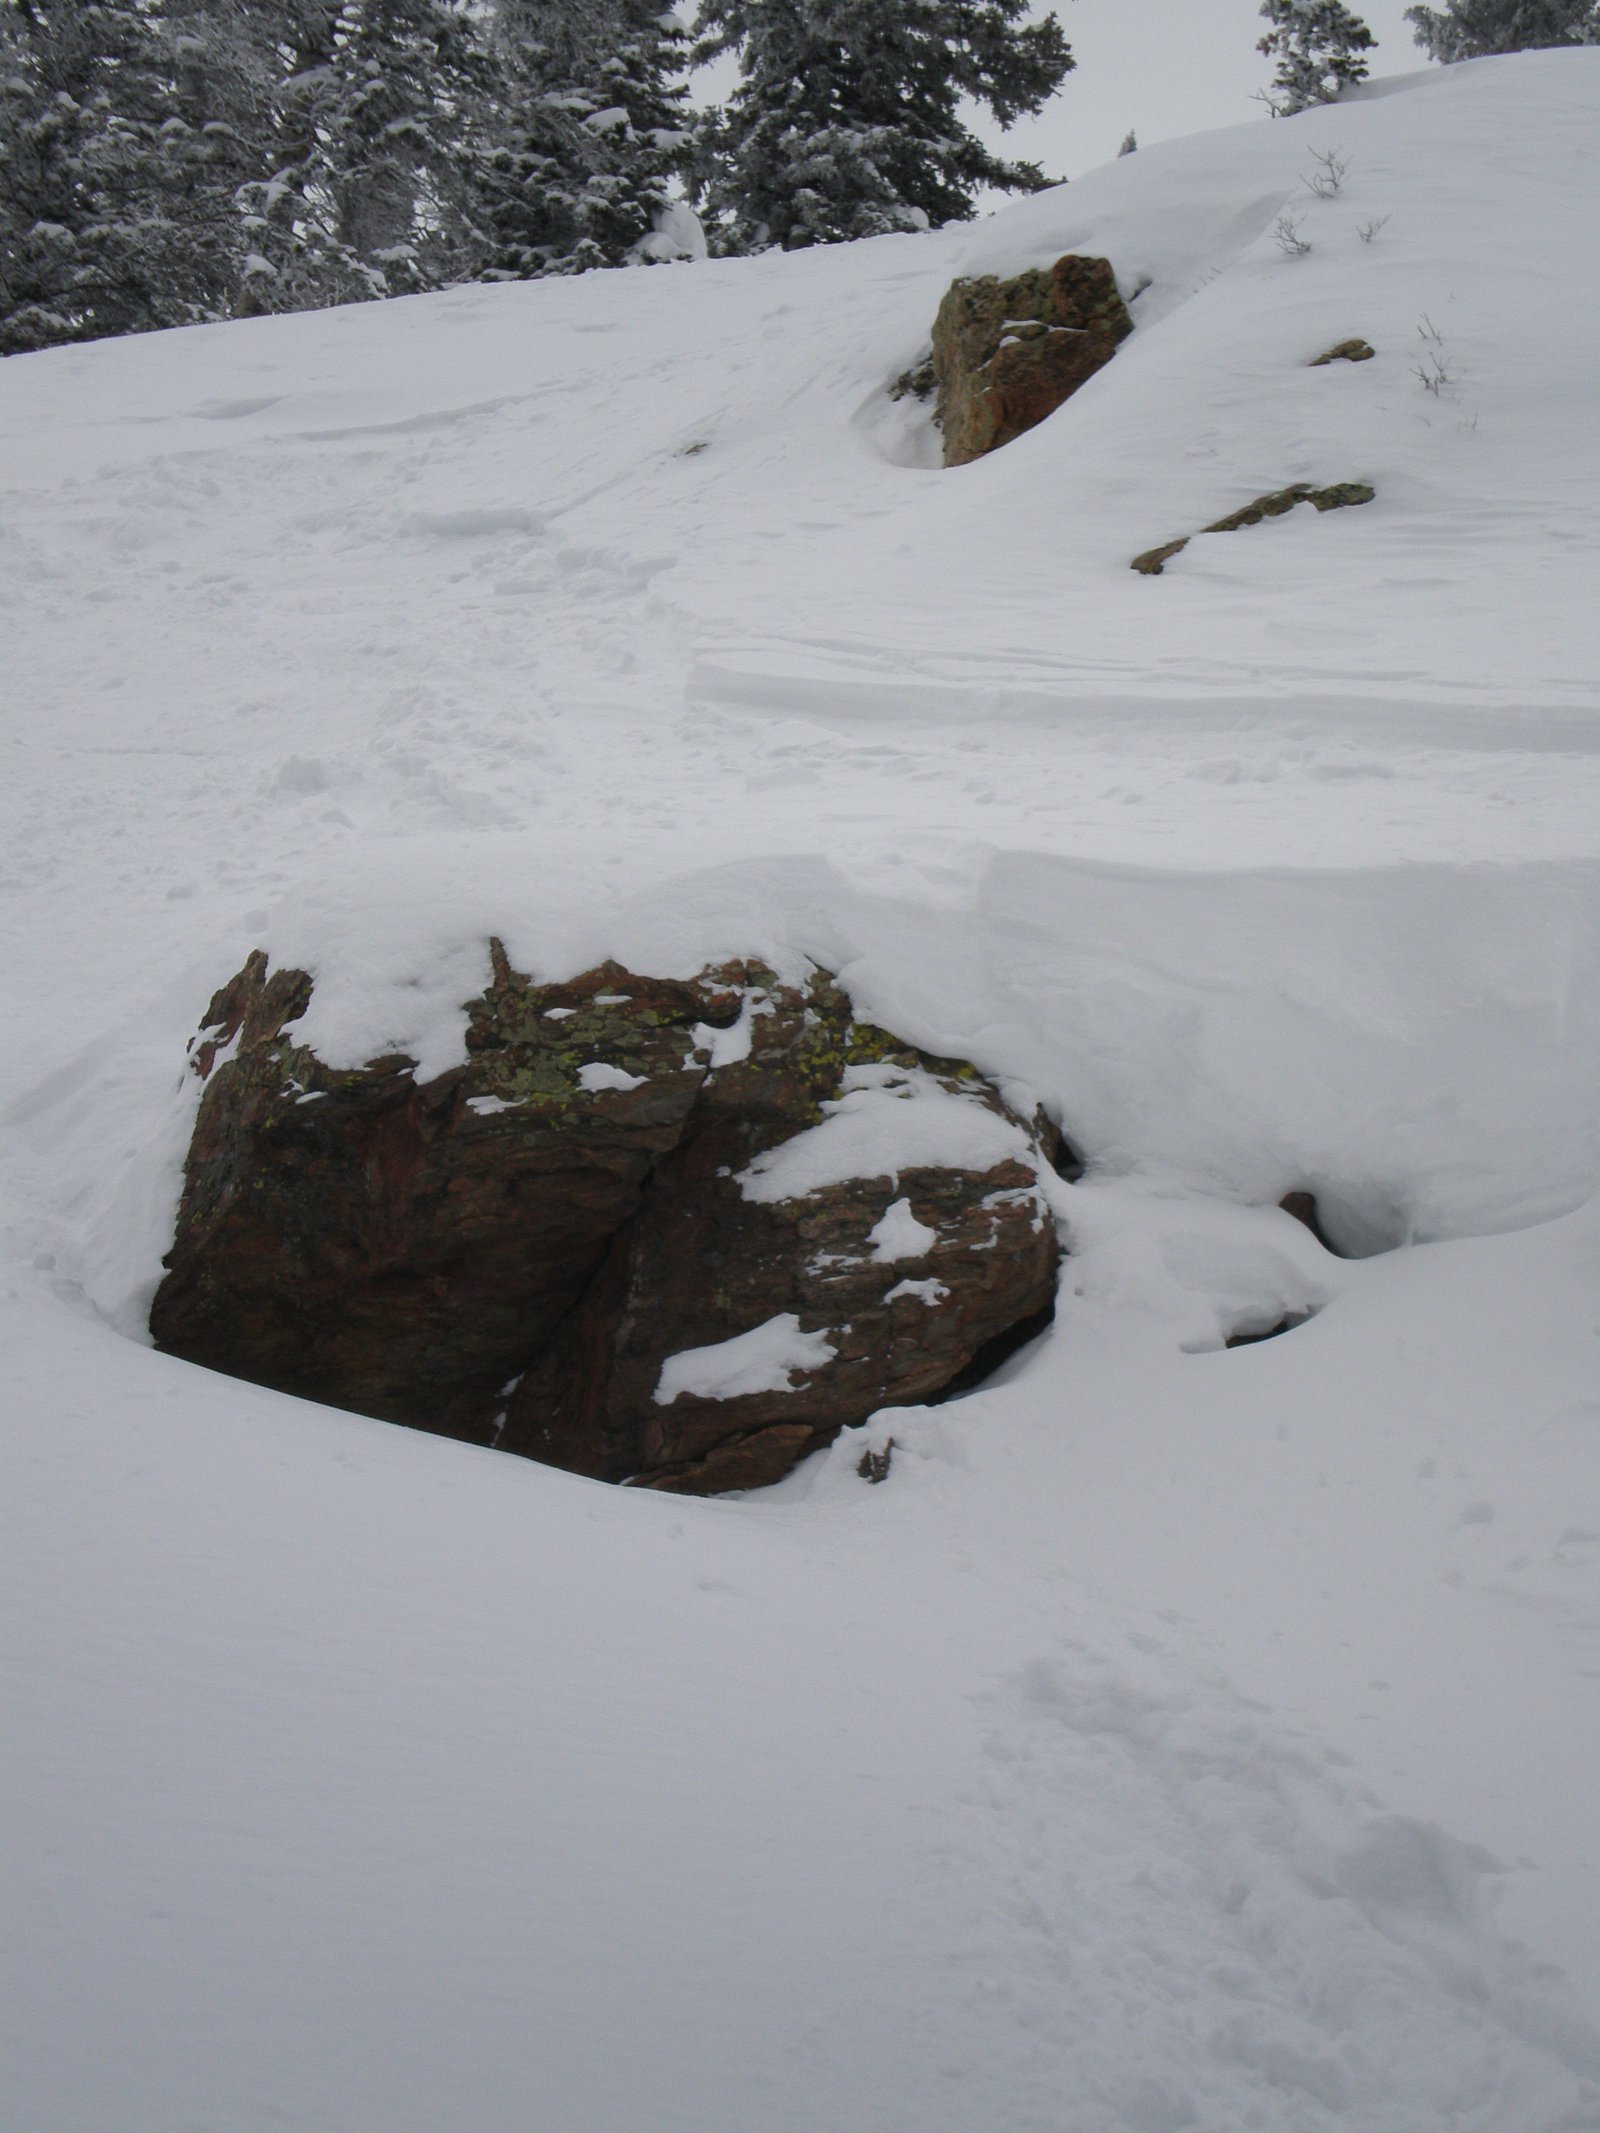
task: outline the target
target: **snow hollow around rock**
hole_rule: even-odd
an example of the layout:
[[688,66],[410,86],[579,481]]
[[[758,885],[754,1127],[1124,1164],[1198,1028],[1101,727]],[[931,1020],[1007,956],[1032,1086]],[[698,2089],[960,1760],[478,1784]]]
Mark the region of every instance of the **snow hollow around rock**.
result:
[[[1337,106],[1144,151],[973,226],[756,260],[666,265],[109,342],[0,364],[0,590],[5,602],[3,1178],[12,2024],[4,2122],[32,2133],[525,2133],[1332,2133],[1589,2133],[1600,2124],[1600,1369],[1600,793],[1595,775],[1599,52],[1480,61],[1372,85]],[[967,1399],[880,1413],[770,1490],[704,1502],[623,1490],[208,1375],[145,1344],[196,1100],[184,1053],[206,999],[257,947],[316,981],[300,1038],[331,1068],[405,1051],[426,1079],[458,1063],[490,936],[542,984],[616,962],[665,977],[757,957],[789,984],[834,971],[858,1013],[1059,1120],[1086,1171],[1046,1185],[1068,1251],[1054,1325]],[[1042,267],[1068,252],[1112,261],[1135,331],[1059,413],[984,460],[944,471],[926,405],[894,397],[954,276]],[[924,1101],[867,1077],[776,1162],[909,1164]],[[741,1354],[673,1356],[704,1396],[809,1364],[776,1320]],[[1370,484],[1371,504],[1196,531],[1294,484]],[[1304,186],[1325,148],[1349,166],[1331,200]],[[1332,1253],[1277,1201],[1312,1190]],[[750,1022],[712,1033],[718,1065],[746,1056]],[[1193,532],[1158,578],[1130,558]],[[891,1196],[880,1256],[911,1245]],[[1374,358],[1311,366],[1356,336]]]

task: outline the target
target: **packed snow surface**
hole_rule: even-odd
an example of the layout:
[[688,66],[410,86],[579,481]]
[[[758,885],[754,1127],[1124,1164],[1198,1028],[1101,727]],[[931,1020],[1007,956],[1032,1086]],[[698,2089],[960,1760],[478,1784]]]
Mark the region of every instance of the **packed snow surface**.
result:
[[[1594,585],[1600,53],[1574,50],[1434,70],[1304,115],[1148,150],[973,227],[752,261],[677,264],[106,343],[0,365],[7,1035],[0,1052],[8,1510],[12,2050],[4,2122],[30,2133],[677,2133],[1593,2133],[1600,2124],[1600,1218],[1600,817]],[[1056,1325],[970,1399],[882,1415],[765,1495],[701,1503],[619,1490],[207,1376],[142,1344],[195,1099],[183,1052],[210,992],[258,945],[317,978],[304,1034],[331,1063],[407,1048],[429,1074],[457,1059],[492,932],[542,980],[615,959],[666,976],[733,954],[837,972],[864,1014],[1057,1115],[1089,1167],[1047,1193],[1069,1247]],[[1069,248],[1111,257],[1137,331],[1065,410],[991,459],[945,474],[925,407],[892,397],[953,274],[1045,263]],[[930,1111],[981,1137],[1004,1122],[949,1092],[867,1077],[811,1132],[744,1180],[757,1194],[914,1162]],[[1373,504],[1198,538],[1155,579],[1128,559],[1294,481],[1372,483]],[[776,1320],[728,1364],[789,1370],[800,1333]],[[1275,1202],[1314,1188],[1338,1258]],[[1332,199],[1303,184],[1322,148],[1348,164]],[[1356,334],[1376,358],[1309,367]],[[754,999],[717,1060],[749,1050]],[[882,1487],[855,1468],[894,1441]]]

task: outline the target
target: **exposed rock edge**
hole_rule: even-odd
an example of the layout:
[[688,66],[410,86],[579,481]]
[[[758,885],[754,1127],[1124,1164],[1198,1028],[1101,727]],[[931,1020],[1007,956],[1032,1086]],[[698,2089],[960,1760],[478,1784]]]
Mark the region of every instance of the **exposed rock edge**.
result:
[[[1234,531],[1287,513],[1301,503],[1310,503],[1319,513],[1373,502],[1376,492],[1371,485],[1360,481],[1317,487],[1308,483],[1297,483],[1279,491],[1267,493],[1200,530],[1209,533]],[[1145,575],[1161,575],[1166,563],[1186,548],[1191,536],[1185,535],[1138,555],[1129,567]]]

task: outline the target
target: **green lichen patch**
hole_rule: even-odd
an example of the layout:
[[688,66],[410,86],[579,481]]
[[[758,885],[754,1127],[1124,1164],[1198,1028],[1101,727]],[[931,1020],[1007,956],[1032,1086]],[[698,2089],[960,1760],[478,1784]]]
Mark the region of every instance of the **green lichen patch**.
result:
[[[642,978],[610,960],[570,981],[541,985],[511,967],[501,942],[491,941],[491,982],[482,995],[468,1003],[467,1049],[471,1068],[464,1098],[485,1097],[547,1117],[616,1103],[633,1091],[584,1089],[580,1077],[586,1066],[612,1066],[647,1086],[681,1075],[694,1046],[693,1031],[703,1021],[724,1024],[737,1017],[738,1003],[725,985]],[[474,1114],[491,1131],[500,1113]]]

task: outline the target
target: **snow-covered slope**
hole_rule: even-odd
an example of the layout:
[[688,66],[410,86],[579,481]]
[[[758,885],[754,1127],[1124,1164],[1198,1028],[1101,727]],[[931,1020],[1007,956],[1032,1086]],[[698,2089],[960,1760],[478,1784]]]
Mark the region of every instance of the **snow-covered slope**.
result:
[[[403,2129],[1111,2133],[1600,2128],[1599,1769],[1600,813],[1594,668],[1597,53],[1530,54],[1382,84],[1337,108],[1144,152],[977,227],[788,257],[596,276],[112,343],[0,365],[6,668],[3,1363],[13,1479],[18,2051],[6,2121],[35,2133]],[[138,1345],[188,1131],[182,1047],[209,992],[257,944],[317,972],[312,1037],[329,1058],[410,1045],[429,1071],[452,1057],[491,931],[545,978],[610,954],[662,972],[733,952],[838,969],[866,1011],[1057,1108],[1092,1167],[1059,1201],[1072,1253],[1057,1327],[976,1398],[870,1425],[899,1446],[883,1488],[857,1479],[858,1439],[762,1497],[703,1505],[622,1492],[209,1378]],[[1043,262],[1069,248],[1112,258],[1138,330],[1069,408],[991,460],[944,474],[916,403],[889,399],[953,273]],[[1376,503],[1197,540],[1156,580],[1128,558],[1286,482],[1360,480]],[[1357,1259],[1334,1260],[1272,1203],[1306,1184]],[[1311,1311],[1289,1338],[1224,1352],[1233,1325]],[[1319,148],[1349,164],[1334,199],[1305,190]],[[1374,361],[1305,367],[1358,333]],[[1287,211],[1312,250],[1287,259],[1270,232]]]

